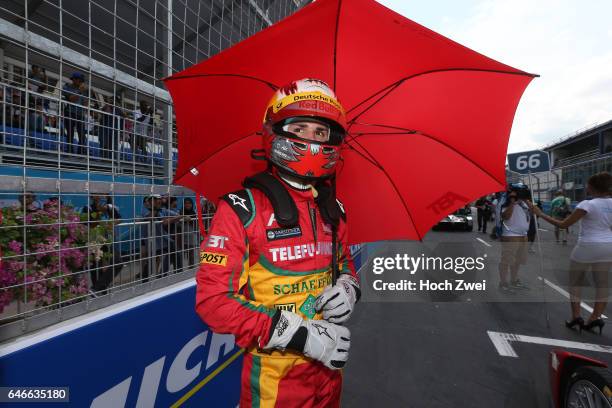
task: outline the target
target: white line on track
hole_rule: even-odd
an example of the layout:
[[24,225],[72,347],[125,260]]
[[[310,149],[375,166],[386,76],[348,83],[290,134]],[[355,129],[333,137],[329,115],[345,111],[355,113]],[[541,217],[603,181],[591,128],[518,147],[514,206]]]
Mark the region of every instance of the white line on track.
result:
[[519,358],[518,355],[513,348],[511,342],[520,342],[566,348],[583,350],[606,353],[612,353],[612,346],[593,344],[547,338],[529,336],[506,333],[487,331],[487,333],[500,356]]
[[476,238],[476,240],[480,241],[480,242],[489,247],[491,247],[493,246],[484,240],[480,238]]
[[[570,297],[569,293],[557,285],[541,277],[538,277],[539,280],[544,280],[544,283],[559,293],[563,296],[568,299],[570,299]],[[593,308],[584,302],[581,302],[581,307],[587,311],[587,312],[591,313],[593,312]],[[602,314],[602,318],[607,318],[607,316]]]
[[550,231],[549,230],[541,228],[538,228],[538,230],[546,232]]

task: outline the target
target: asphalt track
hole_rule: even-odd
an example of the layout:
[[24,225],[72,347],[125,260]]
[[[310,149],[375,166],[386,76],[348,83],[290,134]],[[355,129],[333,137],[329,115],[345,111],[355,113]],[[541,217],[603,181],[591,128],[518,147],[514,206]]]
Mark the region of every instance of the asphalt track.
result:
[[[348,325],[352,332],[350,356],[344,375],[343,407],[425,407],[429,408],[456,407],[510,407],[515,408],[550,407],[548,355],[552,345],[512,342],[512,348],[518,357],[501,356],[488,333],[495,332],[608,346],[612,345],[612,323],[605,327],[602,335],[568,330],[563,323],[569,316],[569,303],[562,293],[566,286],[569,255],[576,239],[577,227],[572,230],[567,247],[555,243],[551,226],[541,220],[539,253],[530,254],[528,264],[520,271],[520,277],[531,289],[509,294],[498,294],[497,262],[499,258],[499,244],[487,235],[476,232],[430,232],[424,239],[425,245],[453,242],[468,244],[477,252],[489,254],[489,265],[477,279],[485,278],[495,299],[464,294],[447,302],[433,302],[422,297],[416,300],[392,302],[366,300],[359,303]],[[612,363],[612,354],[585,350],[571,350]],[[366,265],[361,272],[367,274],[370,266]],[[587,311],[583,310],[583,316],[588,317]],[[585,307],[593,303],[587,300]]]

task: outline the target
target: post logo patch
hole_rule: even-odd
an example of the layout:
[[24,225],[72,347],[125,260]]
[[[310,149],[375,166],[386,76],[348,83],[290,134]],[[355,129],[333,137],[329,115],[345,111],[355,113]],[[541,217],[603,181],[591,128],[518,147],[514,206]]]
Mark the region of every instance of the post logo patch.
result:
[[210,264],[222,266],[226,266],[228,258],[227,255],[217,253],[201,251],[200,254],[200,264]]

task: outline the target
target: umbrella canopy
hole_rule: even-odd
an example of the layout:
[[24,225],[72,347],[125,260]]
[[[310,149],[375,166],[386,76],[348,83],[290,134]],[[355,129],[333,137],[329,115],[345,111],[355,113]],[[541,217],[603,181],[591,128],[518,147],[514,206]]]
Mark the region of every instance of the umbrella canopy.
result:
[[337,172],[338,195],[347,208],[350,243],[397,239],[419,239],[446,214],[484,194],[505,189],[505,156],[513,118],[522,93],[534,76],[491,59],[450,40],[394,12],[372,0],[318,0],[285,19],[226,50],[165,80],[174,102],[178,132],[179,159],[175,182],[215,200],[224,193],[239,188],[244,177],[265,169],[265,163],[249,159],[251,150],[263,147],[260,132],[266,104],[276,89],[296,79],[315,78],[328,82],[347,111],[349,134],[342,153],[344,159]]

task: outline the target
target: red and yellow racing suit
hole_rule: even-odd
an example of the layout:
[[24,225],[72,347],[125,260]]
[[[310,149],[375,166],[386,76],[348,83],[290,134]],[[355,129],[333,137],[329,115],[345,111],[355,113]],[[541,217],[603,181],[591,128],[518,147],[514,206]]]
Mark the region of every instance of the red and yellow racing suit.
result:
[[[273,316],[279,310],[288,310],[306,319],[321,319],[314,311],[315,299],[331,281],[332,226],[323,222],[310,190],[301,191],[286,186],[295,203],[299,214],[299,226],[292,228],[282,228],[276,223],[272,202],[258,189],[246,189],[253,213],[244,225],[231,205],[249,208],[239,197],[234,196],[234,202],[220,201],[217,212],[213,218],[209,236],[202,244],[200,258],[201,262],[197,277],[196,311],[214,332],[234,334],[238,345],[247,349],[242,370],[240,408],[257,407],[263,408],[280,407],[339,407],[342,381],[341,371],[329,369],[322,364],[292,351],[264,351],[259,349],[268,343]],[[357,278],[352,260],[346,244],[346,225],[341,218],[338,231],[340,273],[348,273]]]

